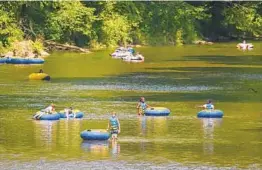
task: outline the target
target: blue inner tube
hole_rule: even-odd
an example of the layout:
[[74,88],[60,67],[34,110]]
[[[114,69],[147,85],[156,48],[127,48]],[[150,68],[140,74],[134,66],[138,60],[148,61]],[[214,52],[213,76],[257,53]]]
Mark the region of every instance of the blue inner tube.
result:
[[40,118],[39,120],[59,120],[60,118],[60,114],[56,113],[54,114],[43,114]]
[[166,108],[162,107],[152,107],[147,109],[146,109],[144,113],[146,116],[168,116],[170,114],[170,110]]
[[12,58],[10,57],[6,59],[6,63],[11,64],[42,64],[44,63],[44,59],[36,58]]
[[8,59],[4,58],[0,58],[0,64],[2,64],[6,63],[6,60]]
[[28,62],[30,63],[28,64],[43,64],[44,63],[44,59],[36,58],[30,58]]
[[[76,117],[74,118],[83,118],[84,114],[84,113],[79,111],[79,112],[76,113]],[[60,112],[60,114],[59,112],[60,118],[67,118],[65,112]],[[69,114],[69,118],[73,118],[74,116],[74,114]]]
[[82,131],[80,135],[80,137],[84,140],[108,140],[110,138],[110,134],[109,132],[105,132],[90,130],[84,130],[86,131]]
[[198,111],[197,117],[200,118],[222,118],[223,116],[223,111],[219,110],[203,110],[199,112]]

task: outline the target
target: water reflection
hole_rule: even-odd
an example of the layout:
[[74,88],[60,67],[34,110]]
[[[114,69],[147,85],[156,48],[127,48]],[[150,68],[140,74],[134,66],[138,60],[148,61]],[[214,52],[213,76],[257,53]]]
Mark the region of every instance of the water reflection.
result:
[[59,122],[58,126],[58,130],[57,134],[58,138],[58,142],[60,146],[66,149],[68,148],[72,148],[70,147],[75,144],[77,140],[80,140],[79,135],[75,135],[78,134],[79,134],[81,130],[82,121],[77,119],[68,119],[70,120],[65,119],[61,119]]
[[[112,140],[108,141],[83,141],[81,145],[81,148],[85,151],[91,153],[93,155],[106,157],[109,156],[110,153],[112,157],[115,157],[119,155],[120,153],[120,145],[117,140]],[[111,145],[111,149],[109,149],[110,147],[110,143]]]
[[[146,129],[147,123],[147,117],[145,116],[139,116],[138,118],[138,122],[139,126],[138,125],[139,129],[138,132],[140,132],[140,136],[141,134],[144,138],[146,135],[146,131],[147,127]],[[140,149],[143,151],[145,151],[146,145],[146,143],[142,141],[140,143]]]
[[81,148],[85,151],[90,153],[94,155],[101,156],[108,156],[109,154],[109,141],[83,141],[81,145]]
[[[140,116],[142,117],[138,117],[138,129],[140,133],[140,137],[141,135],[143,139],[139,141],[140,143],[140,151],[144,152],[145,150],[146,152],[146,148],[148,145],[148,140],[142,140],[145,139],[150,138],[157,139],[163,137],[165,137],[166,134],[168,134],[167,117],[158,117],[144,116]],[[161,145],[156,145],[159,146]]]
[[115,157],[119,155],[120,153],[120,144],[116,141],[118,140],[112,140],[111,143],[112,148],[111,151],[112,156]]
[[143,136],[147,135],[146,134],[146,117],[144,116],[138,116],[138,127],[139,129],[137,130],[141,132],[139,133]]
[[57,121],[33,121],[35,127],[34,130],[35,139],[35,143],[37,147],[43,147],[43,146],[48,149],[51,149],[52,145],[55,145],[56,143],[56,137]]
[[222,119],[214,118],[202,118],[204,119],[200,119],[202,123],[203,129],[203,150],[204,154],[208,154],[212,155],[214,151],[214,133],[215,127],[220,127],[222,123]]
[[163,136],[168,133],[167,118],[168,117],[146,117],[146,127],[147,131],[146,132],[148,136],[150,134],[155,136],[156,137]]

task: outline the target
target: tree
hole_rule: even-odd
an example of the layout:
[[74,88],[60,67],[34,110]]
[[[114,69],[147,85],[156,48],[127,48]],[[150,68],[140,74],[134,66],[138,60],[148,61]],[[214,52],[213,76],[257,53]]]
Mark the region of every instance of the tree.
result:
[[2,52],[4,47],[7,48],[11,46],[13,42],[17,41],[18,40],[22,40],[23,36],[23,33],[21,29],[19,29],[19,28],[12,12],[9,12],[5,11],[3,6],[1,3],[0,8],[0,46],[0,52]]
[[114,11],[115,2],[107,2],[104,7],[104,10],[100,13],[99,18],[101,22],[101,31],[102,31],[101,35],[103,38],[102,42],[106,44],[108,46],[114,46],[120,44],[126,45],[128,41],[131,41],[130,36],[131,27],[131,23],[128,21],[127,17],[120,15]]
[[50,15],[48,18],[46,26],[45,34],[47,38],[55,41],[66,42],[74,43],[81,46],[86,45],[87,43],[91,38],[92,29],[92,25],[96,18],[93,13],[94,13],[95,9],[86,7],[80,2],[78,1],[70,2],[66,1],[68,2],[59,2],[55,4],[55,9]]
[[237,3],[233,3],[231,7],[230,8],[226,8],[223,13],[225,17],[224,24],[227,27],[232,27],[236,30],[232,33],[236,33],[239,34],[243,36],[247,35],[251,36],[260,37],[262,34],[262,29],[261,31],[262,25],[262,17],[260,13],[259,12],[260,8],[259,7],[262,3],[260,2],[256,3],[252,2],[247,2],[243,4]]

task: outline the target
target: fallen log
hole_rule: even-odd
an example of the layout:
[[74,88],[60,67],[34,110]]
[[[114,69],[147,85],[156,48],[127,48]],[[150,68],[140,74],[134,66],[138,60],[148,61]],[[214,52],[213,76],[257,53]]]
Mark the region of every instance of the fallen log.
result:
[[80,52],[87,53],[91,52],[87,49],[83,48],[72,45],[66,44],[62,44],[52,41],[46,40],[45,42],[44,40],[45,47],[49,50],[56,50],[71,51]]

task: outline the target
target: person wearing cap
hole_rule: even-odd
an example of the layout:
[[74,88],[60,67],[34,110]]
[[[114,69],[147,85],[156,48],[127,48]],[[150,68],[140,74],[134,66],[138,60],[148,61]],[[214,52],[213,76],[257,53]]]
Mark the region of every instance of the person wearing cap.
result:
[[119,134],[121,130],[120,125],[120,123],[117,117],[116,118],[116,113],[114,112],[112,112],[112,115],[109,120],[108,125],[108,129],[106,130],[110,130],[111,135],[111,139],[114,140],[116,140],[118,136],[118,134]]
[[212,104],[212,100],[208,99],[210,100],[207,100],[207,103],[203,105],[197,106],[199,108],[203,108],[207,110],[214,110],[214,105]]

